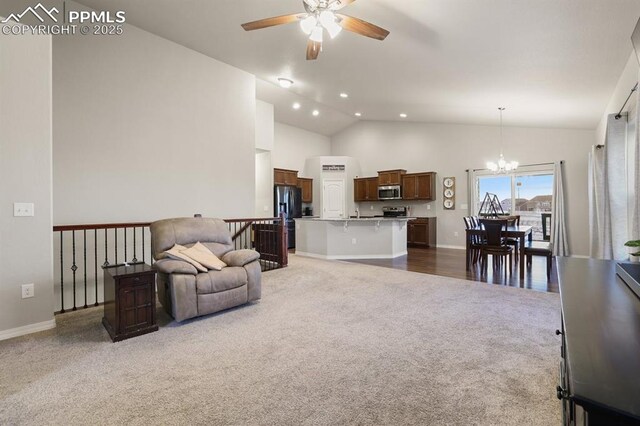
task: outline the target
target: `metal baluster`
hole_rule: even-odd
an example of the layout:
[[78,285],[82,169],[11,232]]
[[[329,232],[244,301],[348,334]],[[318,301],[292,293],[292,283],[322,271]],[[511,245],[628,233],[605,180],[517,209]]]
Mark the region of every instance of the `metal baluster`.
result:
[[[139,260],[137,260],[136,251],[136,227],[134,227],[133,230],[133,255],[132,262],[135,263]],[[144,233],[144,228],[142,228],[142,229]]]
[[94,232],[94,262],[95,292],[95,302],[94,306],[98,306],[98,284],[97,265],[98,267],[97,260],[97,229],[95,229]]
[[118,237],[117,228],[114,228],[115,242],[114,246],[115,248],[115,265],[119,264],[118,263]]
[[127,260],[127,229],[125,226],[124,231],[124,261],[126,264]]
[[63,231],[60,231],[60,280],[61,302],[61,309],[60,313],[65,313],[64,304],[64,269],[63,252],[64,254],[63,247]]
[[143,227],[142,230],[142,259],[144,263],[146,261],[145,252],[145,227]]
[[87,255],[86,244],[86,230],[83,230],[83,249],[84,281],[84,306],[82,306],[86,309],[88,307],[87,302]]
[[77,310],[76,303],[76,273],[77,269],[76,260],[75,235],[75,230],[73,230],[72,233],[72,251],[73,263],[71,268],[73,275],[73,311]]
[[107,230],[106,228],[104,229],[105,243],[104,241],[105,247],[105,258],[104,262],[102,266],[104,268],[108,266],[109,266],[108,258],[108,237]]

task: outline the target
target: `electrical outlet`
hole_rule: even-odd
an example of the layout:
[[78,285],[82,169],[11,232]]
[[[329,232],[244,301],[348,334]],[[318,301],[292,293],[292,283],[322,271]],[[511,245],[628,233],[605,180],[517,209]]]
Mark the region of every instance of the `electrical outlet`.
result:
[[357,242],[356,238],[352,238],[352,244],[355,245],[357,244]]
[[31,298],[34,297],[34,285],[35,284],[32,283],[28,284],[24,284],[21,286],[22,290],[22,297],[23,299],[27,298]]
[[431,205],[429,204],[427,204],[427,210],[431,210]]
[[454,232],[454,237],[458,237],[459,236],[459,232],[455,231],[457,232]]
[[370,210],[374,210],[374,206],[372,204],[370,207]]

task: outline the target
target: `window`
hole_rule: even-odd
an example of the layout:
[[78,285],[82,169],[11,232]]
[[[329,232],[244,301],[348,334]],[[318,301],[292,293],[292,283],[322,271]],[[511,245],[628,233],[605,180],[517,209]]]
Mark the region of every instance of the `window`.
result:
[[481,205],[487,193],[496,195],[505,214],[520,215],[520,225],[533,226],[533,240],[549,240],[552,205],[552,198],[554,182],[554,172],[552,166],[544,167],[524,167],[512,175],[494,175],[490,172],[482,171],[475,172],[475,187],[474,214],[478,213]]

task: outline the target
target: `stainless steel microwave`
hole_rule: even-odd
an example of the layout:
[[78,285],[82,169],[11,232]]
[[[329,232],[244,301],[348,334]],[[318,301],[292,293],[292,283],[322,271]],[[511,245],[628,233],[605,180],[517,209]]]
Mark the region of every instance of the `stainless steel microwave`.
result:
[[402,199],[401,186],[399,185],[393,185],[389,186],[378,186],[378,200],[387,200]]

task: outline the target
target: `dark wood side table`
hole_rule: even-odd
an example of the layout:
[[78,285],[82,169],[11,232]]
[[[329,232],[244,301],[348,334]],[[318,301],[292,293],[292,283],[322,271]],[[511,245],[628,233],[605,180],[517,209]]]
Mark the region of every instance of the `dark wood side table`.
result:
[[156,320],[155,270],[145,263],[140,264],[123,265],[104,268],[104,315],[102,322],[114,342],[159,330]]

